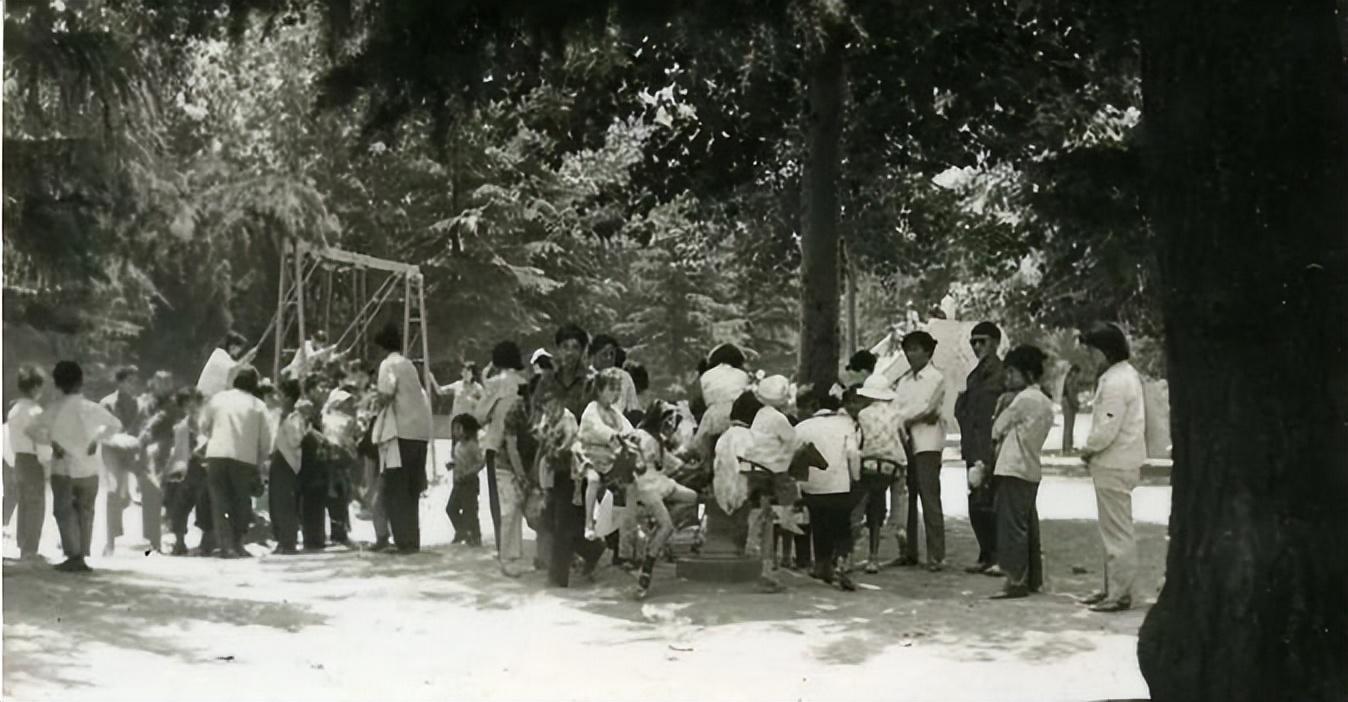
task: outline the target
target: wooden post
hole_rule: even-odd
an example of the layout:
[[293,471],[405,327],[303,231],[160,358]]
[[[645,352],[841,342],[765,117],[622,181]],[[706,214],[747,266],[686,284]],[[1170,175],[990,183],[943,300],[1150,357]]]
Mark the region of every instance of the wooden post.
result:
[[430,364],[427,319],[424,290],[425,284],[424,278],[418,273],[417,278],[418,312],[419,324],[421,336],[423,371],[423,381],[427,402],[428,412],[431,418],[431,434],[429,439],[428,454],[430,461],[430,472],[433,476],[439,465],[436,455],[435,446],[436,442],[433,398],[435,390],[431,385],[431,369]]
[[286,239],[278,237],[280,253],[280,262],[278,280],[278,287],[274,342],[273,365],[272,379],[279,379],[281,364],[285,308],[286,306],[287,268],[289,252],[289,243]]
[[856,278],[857,270],[854,260],[843,242],[844,259],[847,267],[846,275],[847,316],[848,344],[845,355],[849,357],[859,348],[859,338],[857,314],[857,301]]
[[298,327],[299,341],[298,352],[300,361],[298,373],[301,378],[307,376],[307,363],[305,343],[307,337],[306,330],[304,300],[305,294],[304,289],[303,254],[300,248],[296,247],[293,259],[294,265],[296,304],[296,316]]
[[402,345],[402,352],[404,356],[408,355],[410,343],[410,323],[411,301],[411,278],[410,274],[404,273],[403,306]]

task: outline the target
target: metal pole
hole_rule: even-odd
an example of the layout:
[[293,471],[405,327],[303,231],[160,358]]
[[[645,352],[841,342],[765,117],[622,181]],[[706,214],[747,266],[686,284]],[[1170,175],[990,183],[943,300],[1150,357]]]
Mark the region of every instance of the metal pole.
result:
[[280,265],[279,269],[276,320],[276,334],[274,338],[273,369],[272,378],[279,380],[283,340],[280,330],[284,328],[283,324],[286,304],[287,270],[289,244],[287,240],[277,237],[280,244]]
[[428,410],[431,420],[431,435],[429,441],[430,474],[434,475],[439,466],[435,451],[436,439],[433,399],[434,390],[431,385],[431,369],[430,364],[427,319],[424,290],[425,284],[424,277],[418,274],[417,279],[418,311],[423,359],[423,381]]
[[302,252],[297,248],[294,260],[295,275],[297,280],[296,293],[297,318],[299,338],[299,376],[303,379],[307,374],[307,361],[305,343],[307,338],[305,318],[304,300],[305,296],[304,288],[305,278],[303,271]]
[[402,353],[407,356],[411,342],[410,335],[411,290],[411,274],[403,274],[404,281],[403,300]]

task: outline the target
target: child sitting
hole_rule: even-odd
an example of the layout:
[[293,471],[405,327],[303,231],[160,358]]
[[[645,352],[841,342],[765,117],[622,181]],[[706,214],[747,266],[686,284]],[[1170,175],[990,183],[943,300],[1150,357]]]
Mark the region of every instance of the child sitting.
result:
[[452,477],[453,485],[446,511],[455,531],[452,543],[461,543],[478,548],[481,544],[480,524],[478,515],[479,495],[479,473],[485,465],[485,459],[478,440],[480,425],[472,415],[466,413],[455,416],[451,423],[451,434],[454,442],[452,459],[447,467]]
[[598,500],[601,480],[608,483],[615,491],[614,499],[615,507],[621,507],[620,501],[625,504],[625,494],[614,485],[614,476],[608,476],[614,465],[622,441],[633,434],[634,430],[631,424],[617,408],[623,386],[622,371],[611,368],[600,373],[595,380],[596,399],[588,404],[581,417],[578,436],[583,451],[592,468],[586,474],[585,511],[585,539],[596,540],[594,508]]

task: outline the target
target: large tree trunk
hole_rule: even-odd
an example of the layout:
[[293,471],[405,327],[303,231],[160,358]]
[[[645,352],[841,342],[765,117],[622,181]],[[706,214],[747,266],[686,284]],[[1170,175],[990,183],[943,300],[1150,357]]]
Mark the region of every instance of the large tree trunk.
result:
[[808,80],[807,154],[802,181],[803,203],[801,322],[798,379],[801,383],[830,384],[837,378],[839,360],[839,291],[838,185],[843,111],[845,96],[845,69],[841,33],[833,31],[819,54],[810,61]]
[[1156,700],[1348,700],[1348,382],[1348,103],[1333,0],[1239,0],[1234,2],[1150,0],[1144,22],[1144,115],[1150,175],[1149,211],[1160,241],[1175,462],[1166,585],[1142,627],[1138,652],[1143,673]]

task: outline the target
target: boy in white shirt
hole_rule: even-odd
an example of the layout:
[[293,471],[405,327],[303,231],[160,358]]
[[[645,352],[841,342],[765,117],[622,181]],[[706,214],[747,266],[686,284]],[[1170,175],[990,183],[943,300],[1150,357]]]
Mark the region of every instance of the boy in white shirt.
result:
[[64,572],[87,572],[91,570],[85,561],[90,556],[95,505],[103,465],[99,448],[100,441],[122,430],[122,422],[104,407],[82,396],[83,372],[81,367],[73,361],[59,361],[52,371],[53,382],[63,394],[28,428],[27,435],[36,443],[51,443],[53,448],[52,483],[54,512],[61,536],[62,547],[67,559],[55,568]]
[[16,535],[22,560],[36,559],[45,516],[46,502],[46,478],[43,466],[38,457],[39,447],[28,434],[28,430],[44,413],[37,401],[45,381],[41,373],[35,366],[25,365],[19,368],[17,375],[17,387],[22,396],[8,412],[9,440],[14,457],[15,483],[17,518]]

